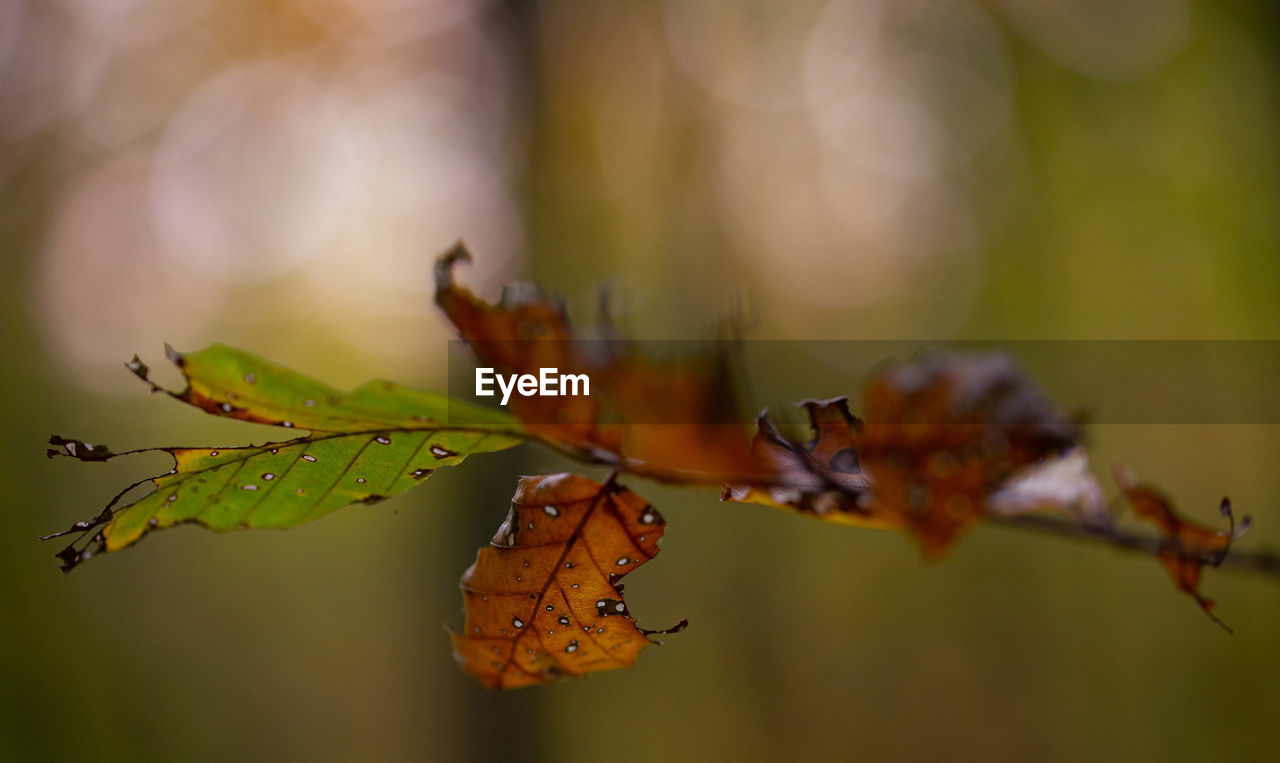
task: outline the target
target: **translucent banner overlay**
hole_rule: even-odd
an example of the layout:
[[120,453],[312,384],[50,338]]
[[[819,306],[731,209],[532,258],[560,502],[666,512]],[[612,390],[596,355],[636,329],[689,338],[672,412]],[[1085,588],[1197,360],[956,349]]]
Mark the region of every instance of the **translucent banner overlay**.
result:
[[590,379],[590,404],[584,396],[522,397],[514,386],[507,408],[518,407],[523,419],[548,423],[587,423],[599,419],[636,424],[685,424],[712,418],[739,418],[746,421],[763,407],[781,408],[807,398],[849,397],[854,414],[860,410],[862,392],[870,376],[890,365],[934,354],[1002,353],[1013,359],[1060,410],[1083,413],[1090,423],[1104,425],[1280,425],[1280,340],[1063,340],[1043,341],[813,340],[680,341],[665,340],[584,340],[576,341],[490,341],[482,349],[488,362],[480,363],[466,342],[452,341],[448,350],[449,394],[454,400],[500,408],[501,386],[494,379],[492,397],[476,396],[476,368],[494,368],[494,374],[538,374],[541,368],[556,368],[553,385],[559,385],[559,374],[586,374]]

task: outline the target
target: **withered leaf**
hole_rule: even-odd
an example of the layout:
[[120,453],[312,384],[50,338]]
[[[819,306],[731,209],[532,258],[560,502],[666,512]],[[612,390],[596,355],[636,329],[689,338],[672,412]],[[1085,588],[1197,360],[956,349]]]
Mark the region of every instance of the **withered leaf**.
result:
[[1153,485],[1137,483],[1126,470],[1117,468],[1114,473],[1118,484],[1136,515],[1153,523],[1159,527],[1163,541],[1157,551],[1157,556],[1178,589],[1192,597],[1212,620],[1230,633],[1230,628],[1213,613],[1215,601],[1204,596],[1199,591],[1203,567],[1207,565],[1218,567],[1226,557],[1234,540],[1247,530],[1250,522],[1246,515],[1237,527],[1229,498],[1223,497],[1218,510],[1230,522],[1227,531],[1219,531],[1181,516],[1174,510],[1171,500]]
[[873,508],[870,482],[862,472],[858,454],[858,432],[863,424],[849,411],[847,398],[840,397],[827,400],[806,400],[796,404],[807,412],[813,436],[806,444],[784,437],[764,411],[758,418],[753,448],[761,459],[766,461],[780,477],[777,484],[726,484],[722,491],[722,500],[757,503],[792,510],[837,523],[874,527],[897,527],[902,524],[894,517],[880,516]]
[[630,472],[669,481],[714,483],[737,477],[749,480],[767,480],[769,470],[752,452],[749,433],[740,421],[723,357],[686,358],[666,363],[638,356],[625,344],[581,341],[568,322],[561,304],[532,287],[505,289],[498,304],[488,304],[457,284],[452,271],[457,263],[472,259],[461,243],[439,260],[436,267],[436,301],[463,340],[467,341],[482,364],[504,374],[538,374],[540,368],[555,368],[566,374],[587,374],[591,380],[591,396],[513,396],[508,405],[528,433],[554,446],[575,451],[580,457],[621,466]]
[[666,521],[640,497],[611,478],[602,484],[571,473],[521,478],[506,520],[461,579],[466,616],[462,631],[452,634],[456,658],[464,669],[490,688],[507,689],[629,666],[649,642],[649,632],[637,626],[623,599],[620,578],[656,556]]
[[815,436],[807,445],[785,439],[763,415],[754,445],[784,475],[780,486],[727,485],[722,498],[781,506],[829,521],[863,526],[904,528],[914,536],[927,555],[944,553],[959,532],[989,514],[988,498],[1016,474],[1069,451],[1077,441],[1077,425],[1055,409],[1010,358],[998,353],[969,355],[935,355],[883,368],[870,379],[863,397],[863,421],[852,416],[844,399],[803,402]]
[[864,468],[874,487],[874,502],[882,513],[900,516],[928,555],[945,552],[958,533],[987,515],[987,498],[1017,472],[1076,446],[1079,427],[1055,408],[1011,358],[1000,352],[977,354],[942,354],[888,367],[870,379],[864,395],[863,414],[866,420],[858,451]]

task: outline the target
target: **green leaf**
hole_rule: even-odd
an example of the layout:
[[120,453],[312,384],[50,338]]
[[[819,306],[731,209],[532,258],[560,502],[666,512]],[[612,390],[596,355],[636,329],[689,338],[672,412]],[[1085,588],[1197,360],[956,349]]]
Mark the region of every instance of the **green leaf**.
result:
[[[97,553],[116,551],[131,545],[153,530],[194,522],[216,531],[263,527],[286,528],[316,519],[346,505],[376,503],[411,487],[441,466],[455,465],[471,454],[498,451],[518,444],[526,438],[518,422],[507,414],[380,380],[369,382],[347,393],[225,345],[215,345],[196,353],[180,354],[167,347],[168,358],[180,368],[188,383],[181,392],[164,389],[149,379],[149,368],[136,357],[126,366],[154,389],[212,414],[309,432],[293,439],[259,446],[145,449],[169,453],[176,462],[171,472],[133,484],[116,496],[99,515],[46,538],[80,532],[80,537],[57,555],[64,571]],[[116,452],[78,440],[54,436],[48,454],[99,462],[141,451]],[[127,494],[150,481],[157,489],[133,502],[117,506]]]

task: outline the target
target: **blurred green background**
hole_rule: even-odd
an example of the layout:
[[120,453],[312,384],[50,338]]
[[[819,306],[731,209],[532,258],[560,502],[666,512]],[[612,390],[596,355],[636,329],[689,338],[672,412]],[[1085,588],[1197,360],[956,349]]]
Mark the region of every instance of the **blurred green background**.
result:
[[[555,456],[527,449],[476,459],[378,507],[354,507],[288,533],[175,530],[63,576],[37,535],[93,515],[122,484],[169,467],[162,456],[95,465],[44,459],[43,440],[53,432],[119,447],[242,443],[278,434],[205,416],[146,392],[119,364],[136,352],[159,367],[163,340],[189,351],[222,340],[347,387],[377,375],[443,389],[447,330],[430,303],[432,257],[462,236],[479,260],[464,277],[490,297],[508,279],[531,278],[565,295],[580,323],[590,323],[603,285],[628,333],[641,338],[704,338],[730,317],[765,339],[1273,339],[1280,336],[1280,4],[1183,0],[605,3],[366,0],[6,0],[0,4],[0,213],[4,511],[0,512],[0,759],[795,759],[1274,759],[1280,703],[1280,585],[1270,580],[1210,572],[1205,588],[1237,635],[1221,633],[1147,559],[998,528],[978,528],[942,563],[928,566],[900,535],[828,526],[758,506],[718,504],[714,492],[633,483],[670,521],[662,556],[626,581],[631,609],[652,628],[689,617],[690,629],[645,652],[633,669],[504,695],[486,691],[455,667],[442,625],[462,620],[457,578],[503,517],[516,474],[566,468]],[[1209,521],[1223,492],[1256,521],[1248,544],[1280,546],[1280,426],[1111,426],[1093,432],[1095,464],[1125,463],[1177,496],[1186,512]],[[781,366],[771,372],[800,384],[813,369]]]

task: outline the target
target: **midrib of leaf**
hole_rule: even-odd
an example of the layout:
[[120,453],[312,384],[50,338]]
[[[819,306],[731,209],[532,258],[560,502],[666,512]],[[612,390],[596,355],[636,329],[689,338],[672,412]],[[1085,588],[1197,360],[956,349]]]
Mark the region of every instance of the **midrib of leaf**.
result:
[[[166,448],[178,462],[178,472],[153,477],[157,490],[124,507],[116,509],[104,534],[109,552],[136,542],[151,531],[193,521],[216,531],[258,527],[288,527],[315,519],[343,506],[398,494],[425,478],[439,466],[455,465],[468,455],[508,447],[522,440],[509,432],[476,430],[464,427],[419,427],[327,434],[252,447],[214,449]],[[392,453],[405,449],[409,450],[392,469],[376,462],[369,467],[365,483],[342,484],[370,447],[388,447]],[[207,460],[214,451],[225,461],[184,472],[181,467],[183,460]],[[315,445],[358,441],[360,447],[345,453]],[[315,466],[317,473],[299,480],[294,477],[301,466]],[[456,454],[439,458],[426,450],[435,444]],[[242,484],[237,480],[249,466],[256,475]],[[192,488],[213,489],[211,496],[194,496]],[[239,490],[254,494],[242,507]],[[450,439],[441,435],[475,435],[474,439]],[[226,474],[225,479],[200,481],[213,474]],[[275,476],[267,481],[257,472],[259,468]],[[376,444],[379,437],[391,439],[391,445]],[[243,484],[257,484],[258,490],[243,490]],[[411,476],[418,468],[426,471],[420,478]],[[305,454],[318,458],[314,464],[304,459]],[[176,502],[167,501],[170,494],[180,496]],[[194,497],[196,508],[186,508]],[[317,479],[332,475],[317,486]],[[300,486],[302,494],[292,492]]]
[[[558,587],[576,622],[587,622],[574,610],[564,589],[559,586],[559,577],[562,566],[570,554],[575,544],[581,540],[584,528],[598,508],[601,500],[607,500],[614,483],[611,478],[602,485],[579,521],[570,534],[547,580],[543,585],[525,621],[529,625],[511,638],[512,644],[511,650],[499,674],[504,676],[515,663],[516,652],[522,639],[531,631],[540,649],[548,654],[557,664],[567,668],[567,664],[553,649],[548,647],[536,625],[537,612],[544,604],[547,593],[553,584]],[[599,572],[608,580],[608,576],[601,569],[591,552],[590,545],[584,542],[583,546]],[[612,655],[608,654],[609,650],[601,648],[614,663],[625,664]],[[594,639],[588,628],[585,632],[594,644],[600,646],[599,642]],[[528,507],[536,507],[531,504],[519,504]]]

